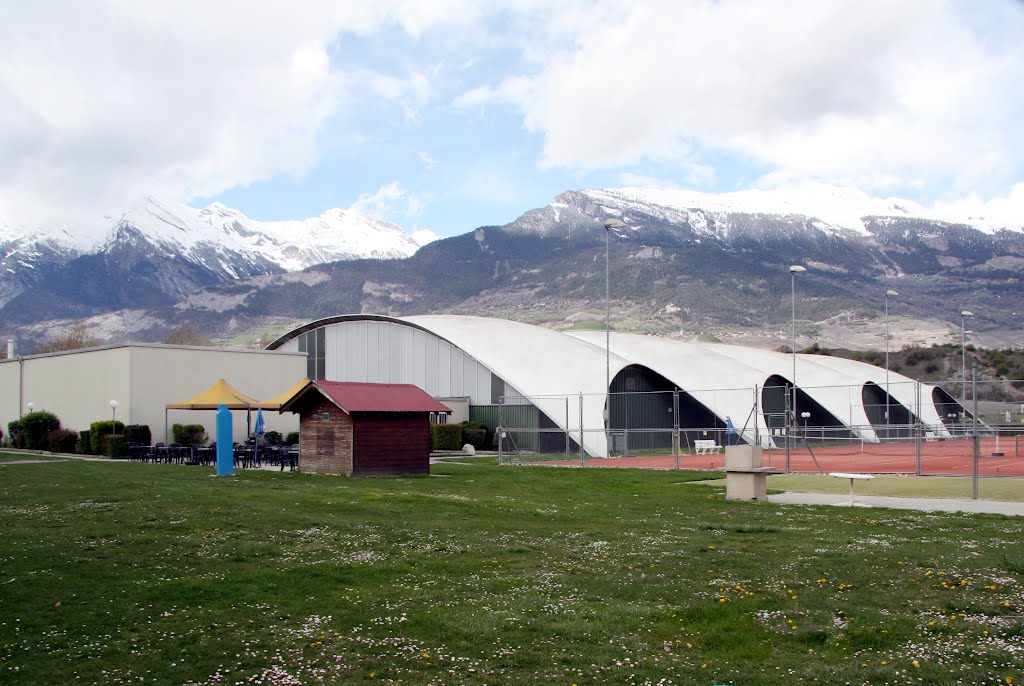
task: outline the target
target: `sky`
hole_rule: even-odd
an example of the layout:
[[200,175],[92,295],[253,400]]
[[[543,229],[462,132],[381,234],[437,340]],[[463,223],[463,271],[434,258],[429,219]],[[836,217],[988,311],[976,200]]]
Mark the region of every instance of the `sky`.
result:
[[292,2],[163,0],[0,0],[0,225],[37,226],[119,214],[146,196],[202,207],[216,200],[259,220],[302,219],[332,208],[353,209],[394,222],[422,241],[505,223],[569,190],[630,186],[719,192],[827,183],[967,214],[1024,217],[1024,0],[558,0],[311,0]]

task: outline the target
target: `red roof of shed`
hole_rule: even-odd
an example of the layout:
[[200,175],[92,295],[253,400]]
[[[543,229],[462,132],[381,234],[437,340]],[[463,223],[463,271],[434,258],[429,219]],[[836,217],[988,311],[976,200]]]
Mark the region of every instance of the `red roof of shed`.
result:
[[283,412],[297,399],[314,388],[330,399],[339,407],[347,412],[451,412],[450,408],[439,402],[417,386],[410,384],[388,384],[348,382],[312,381],[281,406]]

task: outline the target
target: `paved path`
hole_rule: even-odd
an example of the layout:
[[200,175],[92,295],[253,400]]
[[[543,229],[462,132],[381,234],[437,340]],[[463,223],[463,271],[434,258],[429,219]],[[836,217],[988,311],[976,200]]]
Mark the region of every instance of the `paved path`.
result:
[[[854,502],[856,506],[914,510],[934,512],[954,512],[998,514],[1012,516],[1024,516],[1024,503],[999,501],[962,499],[919,498],[855,495]],[[767,496],[766,500],[771,503],[782,504],[850,506],[850,495],[786,492]]]

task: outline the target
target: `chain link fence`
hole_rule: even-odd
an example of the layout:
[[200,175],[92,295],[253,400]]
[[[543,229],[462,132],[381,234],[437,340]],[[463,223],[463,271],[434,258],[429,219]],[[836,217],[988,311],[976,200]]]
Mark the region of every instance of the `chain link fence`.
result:
[[618,392],[605,395],[568,394],[532,397],[516,396],[501,397],[496,405],[472,407],[472,418],[491,427],[500,464],[546,463],[568,466],[622,466],[676,469],[682,468],[719,469],[724,465],[724,450],[728,445],[749,444],[762,446],[764,464],[786,472],[852,472],[936,475],[981,474],[987,476],[1024,476],[1024,382],[992,382],[964,384],[957,380],[937,383],[904,383],[809,387],[772,385],[750,388]]

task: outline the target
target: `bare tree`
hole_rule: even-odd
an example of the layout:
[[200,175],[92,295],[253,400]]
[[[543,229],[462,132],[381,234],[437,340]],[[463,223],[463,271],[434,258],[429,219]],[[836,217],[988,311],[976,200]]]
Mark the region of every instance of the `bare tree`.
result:
[[80,349],[100,345],[101,340],[90,334],[84,322],[80,322],[73,325],[62,333],[56,335],[37,345],[34,350],[34,354],[39,354]]
[[170,331],[165,337],[164,342],[168,344],[179,345],[206,346],[212,345],[210,339],[196,328],[193,324],[189,322],[181,325]]

